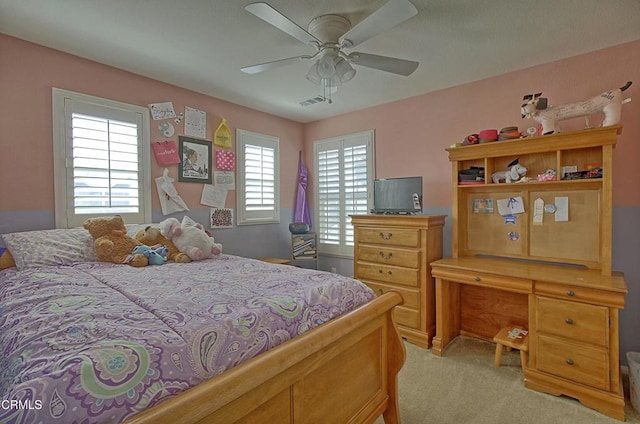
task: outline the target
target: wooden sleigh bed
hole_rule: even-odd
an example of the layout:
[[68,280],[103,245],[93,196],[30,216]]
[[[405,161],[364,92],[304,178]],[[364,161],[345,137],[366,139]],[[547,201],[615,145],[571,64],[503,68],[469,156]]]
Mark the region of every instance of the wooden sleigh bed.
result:
[[129,424],[179,423],[184,424],[201,423],[373,423],[382,413],[386,424],[400,423],[397,394],[397,374],[405,361],[405,350],[391,317],[392,308],[402,302],[398,293],[388,293],[354,311],[344,315],[262,354],[245,363],[182,394],[141,413],[125,422]]
[[404,362],[405,351],[392,319],[392,309],[403,301],[397,292],[377,297],[362,283],[340,275],[226,255],[204,261],[139,268],[95,262],[90,253],[91,241],[81,229],[17,233],[1,236],[16,260],[17,267],[0,271],[0,395],[13,407],[0,410],[0,422],[167,423],[372,423],[382,414],[387,424],[399,423],[397,392],[397,375]]

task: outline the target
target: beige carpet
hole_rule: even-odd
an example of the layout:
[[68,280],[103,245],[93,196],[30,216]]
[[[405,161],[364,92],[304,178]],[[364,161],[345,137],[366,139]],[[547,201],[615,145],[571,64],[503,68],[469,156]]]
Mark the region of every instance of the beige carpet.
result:
[[[447,347],[444,357],[437,357],[429,351],[406,342],[407,360],[399,375],[399,393],[402,424],[467,424],[500,424],[505,423],[530,424],[620,424],[621,422],[603,415],[568,397],[558,397],[533,391],[524,387],[518,351],[504,353],[501,368],[493,367],[495,344],[466,337],[458,337]],[[632,407],[628,399],[628,381],[625,375],[625,390],[627,394],[626,421],[632,423],[640,423],[640,415]],[[381,417],[374,424],[383,424]]]

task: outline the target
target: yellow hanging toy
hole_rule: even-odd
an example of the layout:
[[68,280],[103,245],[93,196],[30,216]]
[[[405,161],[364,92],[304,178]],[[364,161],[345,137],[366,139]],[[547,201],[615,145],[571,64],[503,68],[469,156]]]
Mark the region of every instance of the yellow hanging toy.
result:
[[231,136],[231,132],[229,128],[226,124],[226,119],[222,118],[215,132],[214,137],[214,144],[220,147],[225,148],[231,148],[232,146]]

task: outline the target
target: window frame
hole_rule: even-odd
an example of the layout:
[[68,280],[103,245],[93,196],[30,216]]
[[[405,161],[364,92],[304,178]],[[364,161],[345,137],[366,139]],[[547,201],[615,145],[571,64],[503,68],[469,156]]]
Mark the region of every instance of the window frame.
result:
[[[236,225],[252,225],[280,223],[280,180],[279,137],[273,136],[237,129],[236,136],[237,179],[236,184],[236,205],[237,209],[236,218]],[[245,145],[259,146],[265,148],[273,149],[274,159],[273,171],[274,175],[274,206],[272,210],[264,212],[256,213],[247,210],[246,198],[245,161]]]
[[[316,225],[315,231],[318,235],[318,253],[322,255],[349,258],[353,258],[353,244],[347,244],[347,233],[349,225],[353,228],[347,213],[344,201],[344,171],[345,165],[343,161],[344,149],[361,145],[366,145],[367,153],[367,213],[371,210],[373,203],[373,184],[375,177],[375,134],[374,130],[360,132],[314,141],[314,168],[313,172],[314,188],[314,221]],[[341,211],[339,243],[337,245],[324,243],[322,241],[320,214],[320,178],[319,153],[333,148],[334,145],[339,149],[340,189],[340,203],[339,207]],[[364,142],[358,141],[364,139]]]
[[[88,108],[95,108],[114,109],[117,113],[135,114],[136,118],[138,135],[138,188],[139,212],[131,214],[127,213],[119,213],[128,224],[152,222],[151,175],[150,158],[151,154],[150,137],[150,120],[148,108],[94,96],[53,87],[52,92],[54,190],[54,198],[55,224],[56,228],[69,228],[81,226],[87,218],[98,216],[97,214],[76,214],[71,206],[73,199],[73,187],[69,187],[69,178],[73,179],[69,172],[73,173],[72,162],[72,154],[67,147],[71,145],[68,137],[73,137],[69,123],[72,112],[67,110],[67,102],[75,102]],[[111,118],[106,116],[102,118]]]

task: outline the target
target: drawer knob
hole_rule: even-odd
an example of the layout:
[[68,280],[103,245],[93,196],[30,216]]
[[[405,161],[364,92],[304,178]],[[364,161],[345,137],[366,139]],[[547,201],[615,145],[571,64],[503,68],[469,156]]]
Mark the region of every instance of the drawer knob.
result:
[[380,257],[386,260],[390,260],[392,256],[392,253],[390,252],[387,254],[383,253],[385,252],[380,251],[379,253]]
[[572,290],[569,290],[565,293],[569,296],[574,296],[575,294],[576,293]]
[[477,282],[481,281],[481,278],[478,276],[477,276],[473,279]]
[[392,235],[392,233],[389,233],[385,234],[382,232],[380,232],[379,235],[382,239],[387,240],[391,239]]
[[574,361],[573,360],[569,358],[570,359],[566,359],[566,363],[569,365],[573,365],[574,363]]
[[573,324],[573,320],[570,318],[566,318],[565,320],[566,324],[570,324],[569,325]]

